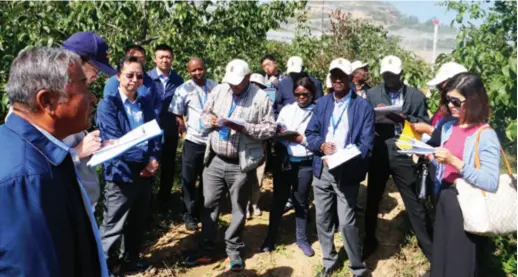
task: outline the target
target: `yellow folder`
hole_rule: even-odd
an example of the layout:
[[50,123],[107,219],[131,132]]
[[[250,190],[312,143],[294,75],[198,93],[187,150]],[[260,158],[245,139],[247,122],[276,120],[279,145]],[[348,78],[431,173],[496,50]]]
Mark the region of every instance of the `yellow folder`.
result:
[[[412,145],[412,138],[420,141],[422,137],[422,135],[418,133],[413,129],[411,124],[410,122],[405,120],[403,130],[399,139],[397,140],[396,144],[400,149],[404,150],[408,150],[412,148],[411,143]],[[398,143],[400,142],[406,142],[404,143]]]

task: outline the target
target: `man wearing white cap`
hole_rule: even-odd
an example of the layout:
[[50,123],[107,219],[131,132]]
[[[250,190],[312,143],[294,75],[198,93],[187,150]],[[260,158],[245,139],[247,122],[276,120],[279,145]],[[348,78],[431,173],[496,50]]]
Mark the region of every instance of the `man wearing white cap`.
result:
[[[274,113],[276,118],[283,106],[289,104],[294,103],[296,99],[293,94],[294,88],[294,83],[298,78],[309,75],[304,71],[304,67],[302,57],[294,56],[289,58],[287,65],[287,74],[289,75],[282,79],[279,86],[274,103]],[[323,95],[322,88],[322,83],[317,79],[311,76],[309,76],[316,88],[315,100],[319,98]]]
[[241,257],[241,252],[245,246],[242,237],[242,233],[245,223],[245,211],[251,188],[250,181],[256,173],[256,169],[264,158],[264,154],[261,143],[275,134],[276,126],[271,106],[271,101],[265,92],[254,85],[250,85],[250,70],[248,65],[245,61],[237,59],[231,61],[227,66],[223,82],[212,90],[202,112],[202,126],[210,132],[204,159],[205,167],[203,174],[203,194],[205,198],[202,216],[202,247],[191,253],[187,253],[184,261],[188,266],[211,261],[213,253],[214,242],[217,236],[220,198],[224,196],[225,190],[229,191],[232,209],[232,217],[231,222],[225,234],[226,252],[230,260],[229,269],[233,271],[241,271],[244,267],[244,263]]
[[371,88],[370,87],[366,82],[366,81],[368,77],[368,63],[364,63],[358,60],[352,63],[352,75],[351,88],[355,93],[364,98],[366,98],[366,91]]
[[[339,58],[331,61],[330,70],[333,93],[322,97],[313,110],[313,114],[305,132],[309,148],[313,153],[314,194],[318,237],[321,245],[323,258],[323,269],[316,276],[330,276],[339,264],[338,255],[335,249],[334,240],[333,220],[334,214],[333,207],[336,200],[336,211],[338,215],[339,229],[342,234],[345,249],[350,262],[350,270],[354,276],[366,276],[366,266],[362,261],[360,237],[356,223],[355,207],[361,181],[365,179],[368,167],[368,158],[373,146],[374,134],[374,111],[371,105],[364,99],[356,95],[349,87],[352,71],[351,64],[347,59]],[[345,148],[355,149],[361,153],[347,162],[330,169],[325,156],[333,154]]]
[[378,244],[375,234],[376,230],[378,211],[387,180],[391,175],[397,188],[401,195],[412,226],[424,255],[430,260],[432,251],[431,237],[430,235],[431,225],[428,220],[424,206],[418,201],[416,193],[416,166],[411,157],[397,152],[398,149],[394,141],[401,132],[403,119],[407,119],[410,123],[425,122],[429,120],[425,95],[415,88],[406,86],[401,80],[403,70],[401,59],[395,56],[388,56],[382,59],[380,72],[383,76],[383,83],[367,91],[367,99],[373,107],[396,105],[402,105],[402,114],[396,116],[397,123],[388,123],[378,122],[375,127],[376,133],[373,152],[370,163],[367,194],[367,205],[365,215],[365,226],[364,257],[370,256],[375,250]]

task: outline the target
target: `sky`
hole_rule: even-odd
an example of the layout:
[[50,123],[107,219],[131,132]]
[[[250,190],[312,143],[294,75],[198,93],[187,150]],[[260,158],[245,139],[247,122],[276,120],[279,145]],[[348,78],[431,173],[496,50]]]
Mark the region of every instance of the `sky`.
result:
[[[433,17],[437,18],[441,24],[449,25],[454,18],[455,20],[456,14],[454,11],[447,11],[447,7],[437,5],[445,1],[406,1],[384,0],[390,3],[394,6],[404,14],[416,16],[421,22],[423,22]],[[482,6],[484,9],[488,9],[488,5],[484,3]],[[474,25],[478,25],[482,22],[472,22],[476,24]]]

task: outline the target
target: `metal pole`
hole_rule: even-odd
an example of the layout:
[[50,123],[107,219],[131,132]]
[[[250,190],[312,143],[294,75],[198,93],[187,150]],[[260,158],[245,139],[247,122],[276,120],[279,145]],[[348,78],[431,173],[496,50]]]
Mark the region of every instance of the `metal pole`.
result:
[[438,20],[434,20],[434,37],[433,42],[432,59],[432,73],[434,72],[434,68],[436,56],[436,52],[438,36],[438,30],[439,24]]

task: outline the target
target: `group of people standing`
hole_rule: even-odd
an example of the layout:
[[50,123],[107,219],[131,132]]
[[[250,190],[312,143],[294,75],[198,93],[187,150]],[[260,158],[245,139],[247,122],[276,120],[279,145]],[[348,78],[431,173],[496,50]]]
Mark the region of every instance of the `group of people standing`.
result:
[[[306,73],[302,58],[295,56],[288,59],[286,76],[278,70],[276,58],[266,54],[260,61],[266,75],[252,73],[246,60],[234,59],[228,63],[221,83],[208,79],[205,62],[199,57],[189,58],[187,71],[191,79],[185,82],[172,68],[173,49],[165,44],[154,48],[155,68],[145,72],[146,50],[140,45],[128,46],[116,70],[109,65],[107,43],[95,33],[81,31],[64,41],[62,48],[29,48],[21,52],[12,64],[6,89],[12,109],[0,131],[0,139],[9,145],[0,161],[0,233],[0,276],[114,276],[116,266],[120,273],[146,270],[150,266],[140,255],[143,234],[149,218],[152,195],[153,178],[160,169],[159,205],[162,211],[167,209],[174,177],[176,152],[179,140],[183,138],[181,178],[185,228],[195,232],[201,222],[200,247],[184,252],[184,263],[191,266],[210,262],[218,250],[217,235],[221,199],[229,195],[232,217],[225,234],[226,253],[229,258],[228,270],[239,271],[245,269],[243,231],[246,219],[261,213],[258,203],[263,175],[267,169],[273,174],[273,200],[270,208],[269,227],[260,251],[269,253],[275,249],[281,219],[288,202],[295,208],[296,243],[306,257],[316,254],[308,240],[309,196],[313,187],[317,235],[322,249],[323,268],[316,276],[330,276],[339,264],[333,237],[336,230],[341,233],[353,276],[369,276],[364,260],[377,248],[376,227],[379,206],[390,175],[403,199],[412,228],[425,255],[431,263],[431,277],[476,275],[478,247],[484,244],[484,238],[463,232],[461,214],[453,185],[456,178],[465,178],[488,192],[496,190],[500,156],[498,139],[494,131],[486,128],[480,134],[480,167],[475,168],[473,138],[478,130],[487,124],[489,113],[488,97],[480,78],[454,62],[444,65],[430,84],[440,89],[441,108],[431,126],[425,97],[422,92],[403,83],[403,61],[394,55],[381,59],[382,83],[372,88],[367,85],[368,64],[337,57],[330,63],[325,96],[320,81]],[[374,107],[402,105],[402,113],[394,116],[410,122],[416,131],[430,134],[429,144],[437,148],[436,153],[428,158],[435,167],[434,186],[436,213],[434,225],[416,193],[416,166],[411,156],[399,153],[395,142],[402,131],[401,121],[386,123],[377,119]],[[103,219],[99,229],[92,213],[102,193],[96,170],[86,165],[92,154],[103,146],[118,143],[118,139],[137,127],[157,119],[164,136],[140,143],[121,155],[104,163]],[[365,235],[363,239],[356,224],[360,183],[367,177],[367,203],[365,209]],[[94,115],[95,98],[88,88],[100,71],[113,76],[106,82],[103,96]],[[330,170],[327,158],[338,151],[354,148],[361,154]],[[88,133],[93,117],[99,130]]]

